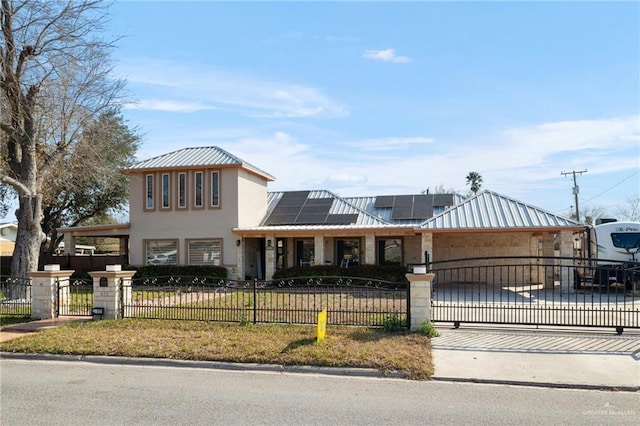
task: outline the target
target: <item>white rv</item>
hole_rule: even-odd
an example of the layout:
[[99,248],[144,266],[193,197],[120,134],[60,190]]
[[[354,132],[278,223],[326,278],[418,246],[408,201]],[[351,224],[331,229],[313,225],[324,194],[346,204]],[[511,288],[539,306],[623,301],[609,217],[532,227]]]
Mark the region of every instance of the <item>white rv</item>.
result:
[[585,234],[586,240],[579,245],[585,247],[586,251],[583,255],[589,260],[590,268],[581,268],[577,271],[579,282],[575,285],[580,288],[584,284],[590,284],[602,287],[607,287],[615,285],[623,285],[628,290],[635,290],[640,280],[640,222],[619,222],[610,219],[606,219],[597,222],[595,226],[587,228]]
[[597,255],[598,265],[613,264],[620,262],[627,263],[635,263],[639,261],[636,256],[640,248],[640,222],[605,222],[596,225],[593,229],[595,236],[595,240],[597,247]]

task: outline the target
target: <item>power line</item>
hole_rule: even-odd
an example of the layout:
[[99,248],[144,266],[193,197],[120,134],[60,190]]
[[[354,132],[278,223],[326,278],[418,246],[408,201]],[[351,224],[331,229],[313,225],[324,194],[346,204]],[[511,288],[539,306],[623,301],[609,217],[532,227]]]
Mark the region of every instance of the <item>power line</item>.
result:
[[580,171],[564,172],[560,172],[562,173],[560,174],[565,176],[571,174],[573,175],[573,179],[574,183],[573,192],[575,200],[576,221],[580,221],[578,199],[579,187],[577,184],[576,174],[580,174],[580,175],[587,172],[586,168],[585,170]]
[[602,195],[631,178],[639,172],[640,170],[636,170],[636,171],[627,177],[605,190],[593,197],[588,200],[585,200],[585,202],[589,202],[598,197]]

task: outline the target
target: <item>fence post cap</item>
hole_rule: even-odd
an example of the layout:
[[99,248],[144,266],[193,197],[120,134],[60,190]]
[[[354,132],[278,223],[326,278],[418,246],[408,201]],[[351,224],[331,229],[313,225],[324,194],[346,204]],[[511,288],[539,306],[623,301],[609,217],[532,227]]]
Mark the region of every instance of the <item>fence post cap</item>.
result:
[[122,269],[121,265],[117,264],[113,264],[115,265],[106,265],[106,271],[111,272],[118,272],[122,270]]
[[60,265],[58,264],[46,264],[48,265],[44,265],[44,271],[60,271]]

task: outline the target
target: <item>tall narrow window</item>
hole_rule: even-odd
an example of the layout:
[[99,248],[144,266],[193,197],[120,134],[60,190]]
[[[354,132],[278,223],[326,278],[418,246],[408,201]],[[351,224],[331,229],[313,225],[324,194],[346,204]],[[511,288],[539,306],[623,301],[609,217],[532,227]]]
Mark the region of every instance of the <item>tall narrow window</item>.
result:
[[196,172],[194,175],[194,207],[203,207],[203,172]]
[[162,175],[162,208],[169,208],[170,206],[170,175],[166,173]]
[[187,195],[186,190],[186,173],[182,172],[178,174],[178,208],[186,208],[187,201],[186,198]]
[[153,209],[154,207],[154,176],[155,175],[150,174],[146,175],[146,208],[149,209]]
[[211,172],[211,207],[219,207],[220,203],[219,202],[219,173],[218,171],[215,171]]

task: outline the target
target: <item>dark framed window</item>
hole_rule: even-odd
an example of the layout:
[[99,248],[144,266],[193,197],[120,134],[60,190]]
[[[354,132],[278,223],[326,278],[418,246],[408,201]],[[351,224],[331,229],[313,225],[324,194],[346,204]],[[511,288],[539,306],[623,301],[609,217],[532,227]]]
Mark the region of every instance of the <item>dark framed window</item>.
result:
[[220,203],[219,196],[220,191],[219,184],[219,171],[211,171],[211,196],[210,203],[211,207],[219,207]]
[[198,208],[203,207],[203,172],[195,172],[194,177],[194,207]]
[[348,239],[340,239],[336,240],[336,250],[337,264],[343,267],[354,266],[359,264],[360,243],[360,239],[356,238],[350,238]]
[[178,174],[178,208],[187,208],[187,177],[186,173],[182,172]]
[[168,208],[171,206],[170,201],[170,175],[167,173],[163,173],[162,176],[161,184],[162,188],[162,208]]
[[146,209],[154,209],[154,175],[148,173],[146,176],[145,182],[146,204]]
[[313,266],[315,257],[315,247],[313,238],[307,238],[305,239],[298,239],[295,241],[296,251],[295,253],[296,263],[297,266]]
[[402,248],[402,238],[386,238],[384,239],[379,239],[377,243],[377,250],[378,264],[385,265],[401,265],[403,261],[402,260],[403,249]]

